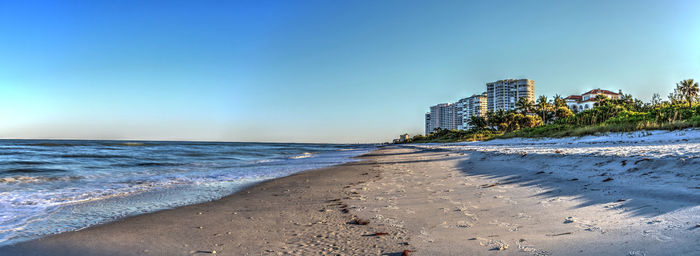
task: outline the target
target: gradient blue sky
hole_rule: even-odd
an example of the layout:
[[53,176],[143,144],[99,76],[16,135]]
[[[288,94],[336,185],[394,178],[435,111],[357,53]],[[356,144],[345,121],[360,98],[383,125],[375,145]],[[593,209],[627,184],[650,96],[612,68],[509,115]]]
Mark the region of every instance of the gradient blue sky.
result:
[[155,140],[278,141],[311,142],[386,142],[401,132],[422,133],[424,114],[432,104],[447,102],[484,91],[486,82],[507,78],[528,78],[536,81],[536,95],[573,94],[597,87],[624,91],[647,101],[655,91],[665,97],[677,81],[688,78],[700,79],[700,1],[308,1],[23,1],[0,0],[0,138],[150,139]]

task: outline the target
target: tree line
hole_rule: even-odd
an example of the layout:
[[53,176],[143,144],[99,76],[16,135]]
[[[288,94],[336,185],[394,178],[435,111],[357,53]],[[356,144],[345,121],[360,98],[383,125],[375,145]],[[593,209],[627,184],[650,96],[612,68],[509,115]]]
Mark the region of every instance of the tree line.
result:
[[622,94],[617,100],[598,94],[594,99],[594,107],[575,113],[567,105],[565,99],[556,94],[550,101],[545,95],[540,96],[533,102],[526,98],[521,98],[516,102],[514,110],[508,111],[502,109],[487,112],[485,116],[471,116],[468,123],[471,127],[468,131],[437,129],[427,135],[416,135],[409,142],[441,142],[490,139],[496,137],[524,137],[584,135],[597,132],[614,131],[626,131],[648,129],[670,129],[700,126],[700,107],[693,104],[700,101],[699,84],[692,79],[687,79],[677,83],[673,91],[667,96],[667,100],[663,100],[659,94],[654,94],[650,102],[644,102],[633,97],[629,94]]

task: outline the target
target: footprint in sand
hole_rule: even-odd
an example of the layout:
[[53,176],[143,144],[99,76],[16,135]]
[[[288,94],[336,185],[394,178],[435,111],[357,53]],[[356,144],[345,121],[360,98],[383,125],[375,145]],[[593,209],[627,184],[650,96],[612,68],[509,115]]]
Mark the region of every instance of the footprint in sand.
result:
[[475,238],[480,241],[479,242],[481,246],[484,246],[489,248],[489,250],[503,251],[509,248],[508,244],[501,240],[489,240],[481,238]]
[[513,216],[519,219],[528,219],[532,218],[531,216],[525,213],[521,212],[522,213],[519,213],[515,216]]
[[518,244],[518,249],[522,252],[534,252],[538,250],[533,247],[529,246],[526,243],[528,242],[524,239],[520,239],[519,241],[516,241],[517,246]]
[[506,228],[507,231],[512,232],[518,231],[522,226],[519,226],[521,225],[505,222],[500,222],[497,220],[495,220],[489,223],[490,224],[495,225]]
[[460,228],[469,228],[473,226],[473,223],[466,221],[457,221],[457,225],[456,226]]
[[420,234],[420,236],[428,242],[432,243],[434,241],[430,235],[424,230],[426,229],[421,229]]

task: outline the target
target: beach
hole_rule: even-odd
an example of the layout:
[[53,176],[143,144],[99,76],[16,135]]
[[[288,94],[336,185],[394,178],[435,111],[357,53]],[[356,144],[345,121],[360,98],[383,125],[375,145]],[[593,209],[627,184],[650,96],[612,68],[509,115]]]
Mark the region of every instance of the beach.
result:
[[697,129],[671,132],[643,132],[574,138],[533,140],[515,139],[468,143],[438,144],[414,144],[386,146],[359,157],[358,161],[300,173],[256,184],[219,200],[125,218],[114,222],[16,244],[0,248],[1,255],[335,255],[697,255],[700,250],[700,140]]

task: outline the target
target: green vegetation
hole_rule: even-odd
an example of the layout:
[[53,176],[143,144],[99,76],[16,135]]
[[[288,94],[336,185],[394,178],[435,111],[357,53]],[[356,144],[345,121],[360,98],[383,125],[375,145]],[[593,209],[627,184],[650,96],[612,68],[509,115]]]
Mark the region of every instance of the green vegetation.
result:
[[618,99],[611,99],[598,94],[594,108],[574,114],[567,106],[564,100],[558,94],[551,102],[544,96],[540,96],[535,104],[523,98],[516,102],[516,111],[504,111],[488,112],[485,117],[472,116],[469,123],[473,128],[465,131],[437,129],[428,135],[417,135],[408,141],[414,143],[439,142],[450,142],[484,140],[499,138],[525,137],[527,138],[544,137],[582,136],[610,132],[625,132],[641,130],[672,130],[696,127],[700,127],[700,106],[692,102],[699,102],[698,83],[689,78],[678,83],[673,93],[669,94],[668,101],[663,101],[657,93],[648,104],[629,95],[623,95]]

